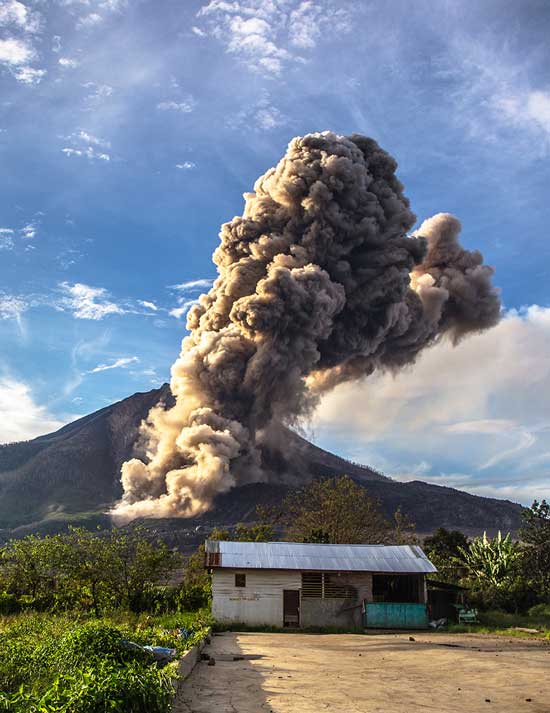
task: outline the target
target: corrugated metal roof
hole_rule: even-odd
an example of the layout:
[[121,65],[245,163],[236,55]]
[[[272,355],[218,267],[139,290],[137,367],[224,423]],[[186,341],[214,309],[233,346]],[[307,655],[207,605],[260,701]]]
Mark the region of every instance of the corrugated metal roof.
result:
[[[309,544],[289,542],[250,542],[212,541],[206,542],[206,552],[210,554],[219,553],[219,560],[214,566],[225,568],[331,571],[353,571],[391,573],[433,573],[438,571],[419,546],[409,545],[390,546],[384,545]],[[213,558],[209,557],[210,564],[214,564]]]

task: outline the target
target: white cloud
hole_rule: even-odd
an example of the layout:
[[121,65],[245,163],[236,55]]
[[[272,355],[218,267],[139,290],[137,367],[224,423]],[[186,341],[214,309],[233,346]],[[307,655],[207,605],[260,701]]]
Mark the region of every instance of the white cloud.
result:
[[61,50],[62,45],[61,44],[61,37],[58,35],[54,35],[52,38],[52,51],[55,53],[59,53]]
[[0,228],[0,249],[6,249],[8,250],[14,247],[13,235],[14,233],[13,229],[5,228]]
[[34,33],[38,31],[40,27],[40,14],[31,12],[27,6],[17,0],[1,0],[0,5],[0,26],[11,26],[29,33]]
[[64,68],[71,69],[78,67],[80,63],[76,59],[67,57],[60,57],[58,61],[59,65]]
[[444,52],[434,57],[435,78],[444,80],[454,88],[448,92],[454,104],[454,110],[449,113],[451,120],[467,131],[472,138],[493,145],[498,144],[524,158],[535,159],[550,152],[550,89],[547,83],[543,86],[537,86],[536,79],[538,73],[534,59],[535,54],[525,53],[520,57],[498,39],[486,34],[481,42],[474,34],[457,31],[449,35],[449,40]]
[[6,443],[30,439],[40,435],[54,431],[63,426],[63,422],[48,412],[47,408],[36,403],[28,385],[20,381],[2,376],[0,380],[0,412],[3,416],[0,420],[0,443]]
[[13,74],[18,81],[28,85],[38,85],[46,75],[47,71],[42,69],[38,69],[28,66],[21,66],[23,67],[18,67],[13,70]]
[[206,288],[210,288],[212,284],[213,280],[206,278],[201,278],[169,286],[169,289],[185,292],[194,291]]
[[62,301],[62,306],[72,311],[75,318],[81,319],[100,320],[109,315],[118,314],[123,314],[127,311],[120,306],[108,299],[109,293],[103,288],[96,288],[85,284],[79,283],[71,284],[63,281],[59,286],[66,296]]
[[90,29],[99,25],[104,21],[103,17],[97,13],[91,13],[80,18],[76,24],[76,29]]
[[140,362],[137,356],[132,357],[128,357],[120,358],[109,364],[100,364],[94,368],[87,373],[96,373],[119,368],[125,368],[134,363]]
[[20,232],[22,238],[29,240],[34,239],[37,233],[37,225],[34,221],[29,223],[22,228]]
[[198,299],[192,299],[190,300],[180,300],[180,306],[174,308],[169,311],[169,314],[177,319],[181,319],[181,317],[185,315],[192,306],[198,303]]
[[157,104],[157,109],[163,111],[175,111],[183,113],[189,113],[193,111],[195,107],[196,103],[193,97],[189,97],[184,101],[164,101]]
[[535,131],[542,131],[550,139],[550,92],[538,91],[527,91],[522,94],[499,97],[494,100],[496,107],[502,110],[503,115],[517,125],[522,126]]
[[272,102],[270,93],[263,89],[259,98],[251,107],[245,108],[233,116],[228,117],[227,125],[231,128],[236,129],[242,129],[243,126],[252,127],[257,131],[269,131],[289,124],[289,120]]
[[331,35],[347,33],[351,28],[350,16],[347,10],[328,0],[305,1],[297,3],[289,1],[276,3],[269,0],[242,0],[238,2],[225,2],[221,0],[212,0],[199,10],[197,17],[204,23],[202,27],[193,26],[192,31],[199,36],[210,35],[223,45],[226,52],[235,56],[251,70],[274,78],[281,75],[285,66],[305,61],[295,50],[312,50],[329,31]]
[[80,157],[84,157],[90,160],[110,161],[111,155],[105,151],[99,149],[106,149],[110,148],[110,142],[104,139],[98,137],[83,130],[81,130],[66,137],[74,144],[70,147],[65,147],[61,149],[64,154],[69,157],[73,156]]
[[180,169],[181,170],[191,170],[195,168],[196,168],[196,163],[189,161],[185,161],[182,163],[176,164],[176,168]]
[[0,319],[6,320],[13,319],[20,324],[22,315],[28,308],[28,303],[24,300],[22,298],[7,294],[0,294]]
[[368,459],[390,475],[411,480],[418,463],[426,464],[421,479],[437,478],[440,483],[456,484],[456,472],[465,482],[460,486],[471,492],[502,497],[515,493],[525,500],[550,490],[550,459],[546,458],[550,419],[548,404],[550,395],[550,309],[534,305],[525,310],[508,312],[496,328],[468,339],[455,348],[443,342],[425,351],[415,366],[396,375],[379,374],[360,383],[342,385],[324,398],[313,421],[325,445],[337,443],[348,449],[348,457],[360,460]]
[[35,54],[34,49],[26,41],[14,38],[9,38],[7,39],[0,39],[0,62],[10,65],[16,66],[23,65],[32,60]]
[[138,303],[147,309],[151,310],[155,312],[159,309],[157,305],[151,301],[139,300]]
[[89,101],[96,101],[104,99],[112,95],[113,93],[113,87],[109,85],[96,83],[97,82],[87,82],[82,85],[85,88],[92,90],[87,96],[86,99]]
[[104,152],[99,152],[91,147],[81,149],[77,149],[70,147],[65,147],[60,150],[67,156],[85,157],[92,160],[110,161],[110,155]]

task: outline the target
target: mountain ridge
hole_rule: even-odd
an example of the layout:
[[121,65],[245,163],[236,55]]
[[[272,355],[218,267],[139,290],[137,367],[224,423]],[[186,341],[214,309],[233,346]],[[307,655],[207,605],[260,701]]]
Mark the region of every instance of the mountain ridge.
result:
[[[28,441],[0,446],[0,531],[19,533],[55,529],[55,522],[106,523],[105,513],[121,495],[120,466],[125,460],[140,453],[138,438],[139,426],[153,405],[161,401],[170,406],[173,400],[168,384],[157,389],[137,393],[64,426],[57,431]],[[215,498],[211,509],[199,517],[187,519],[173,518],[150,522],[150,526],[157,529],[170,521],[172,531],[188,532],[193,529],[253,520],[257,504],[269,505],[280,502],[291,489],[313,478],[347,474],[365,487],[371,495],[379,500],[383,511],[390,516],[398,506],[415,522],[420,532],[428,532],[440,526],[473,534],[486,530],[490,533],[499,529],[517,531],[521,522],[521,506],[509,501],[472,495],[456,489],[417,481],[398,482],[369,467],[347,461],[311,443],[292,430],[283,431],[285,450],[270,446],[263,449],[264,467],[268,474],[268,482],[243,485]]]

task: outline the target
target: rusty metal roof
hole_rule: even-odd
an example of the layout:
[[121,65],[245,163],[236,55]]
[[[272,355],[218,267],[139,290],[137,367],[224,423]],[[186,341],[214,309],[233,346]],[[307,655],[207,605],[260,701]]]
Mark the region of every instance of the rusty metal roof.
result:
[[390,573],[434,573],[438,570],[428,559],[421,548],[415,545],[403,545],[393,546],[381,545],[309,544],[289,542],[241,542],[208,540],[205,545],[208,558],[208,566],[227,568],[317,571],[352,571]]

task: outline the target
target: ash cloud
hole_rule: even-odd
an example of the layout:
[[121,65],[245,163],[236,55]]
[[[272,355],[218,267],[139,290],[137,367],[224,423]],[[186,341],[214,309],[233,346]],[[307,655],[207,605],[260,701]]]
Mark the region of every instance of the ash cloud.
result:
[[113,513],[121,519],[194,515],[208,508],[214,496],[238,484],[266,479],[262,467],[261,446],[279,426],[308,416],[322,394],[341,382],[363,378],[376,370],[398,370],[413,362],[420,351],[446,335],[455,343],[470,333],[486,329],[499,322],[500,302],[497,290],[491,285],[492,269],[484,264],[480,253],[467,251],[459,244],[460,222],[444,212],[424,222],[413,235],[408,234],[416,219],[395,173],[398,164],[373,140],[358,134],[346,137],[327,132],[292,139],[282,160],[256,181],[253,193],[246,193],[244,213],[221,227],[221,243],[212,256],[219,275],[212,287],[188,313],[189,335],[183,339],[180,356],[172,367],[171,388],[177,402],[172,408],[154,407],[142,427],[146,458],[127,461],[122,468],[123,497]]

